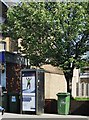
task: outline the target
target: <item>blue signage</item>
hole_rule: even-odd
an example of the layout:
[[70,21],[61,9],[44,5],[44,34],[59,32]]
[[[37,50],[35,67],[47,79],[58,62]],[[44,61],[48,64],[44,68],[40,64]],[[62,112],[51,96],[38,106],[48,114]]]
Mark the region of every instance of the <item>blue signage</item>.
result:
[[0,52],[0,62],[4,63],[5,61],[5,52]]

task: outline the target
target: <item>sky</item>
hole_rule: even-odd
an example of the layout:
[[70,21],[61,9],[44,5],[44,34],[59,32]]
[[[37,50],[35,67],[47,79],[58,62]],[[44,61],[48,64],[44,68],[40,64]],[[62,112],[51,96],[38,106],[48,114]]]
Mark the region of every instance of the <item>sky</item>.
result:
[[19,2],[19,0],[3,0],[6,2]]
[[14,4],[15,3],[20,2],[20,0],[1,0],[5,5],[9,7],[10,6]]

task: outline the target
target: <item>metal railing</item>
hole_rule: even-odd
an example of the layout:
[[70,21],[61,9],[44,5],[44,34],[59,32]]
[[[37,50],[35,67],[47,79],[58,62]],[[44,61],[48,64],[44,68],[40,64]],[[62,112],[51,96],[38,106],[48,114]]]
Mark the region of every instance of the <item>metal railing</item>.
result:
[[89,83],[82,83],[78,82],[80,83],[76,83],[76,96],[79,97],[89,97]]

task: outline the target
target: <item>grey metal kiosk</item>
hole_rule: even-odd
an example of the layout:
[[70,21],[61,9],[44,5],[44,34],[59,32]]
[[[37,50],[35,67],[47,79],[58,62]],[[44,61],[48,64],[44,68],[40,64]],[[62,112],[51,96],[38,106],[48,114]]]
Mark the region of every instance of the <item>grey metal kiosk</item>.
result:
[[39,70],[37,69],[23,69],[21,72],[21,113],[34,114],[39,114],[44,113],[44,71],[40,69]]

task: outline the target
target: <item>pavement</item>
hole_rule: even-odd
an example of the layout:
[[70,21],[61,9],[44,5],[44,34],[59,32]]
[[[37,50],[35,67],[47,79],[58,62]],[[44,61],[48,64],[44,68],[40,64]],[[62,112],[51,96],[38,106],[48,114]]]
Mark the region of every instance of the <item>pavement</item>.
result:
[[46,120],[50,119],[51,120],[57,119],[62,120],[66,119],[67,120],[89,120],[89,116],[85,116],[73,115],[64,115],[52,114],[48,114],[34,115],[20,114],[6,113],[3,114],[5,115],[0,115],[0,120],[21,120],[19,119],[24,120],[28,120],[41,119],[42,120],[42,119]]

